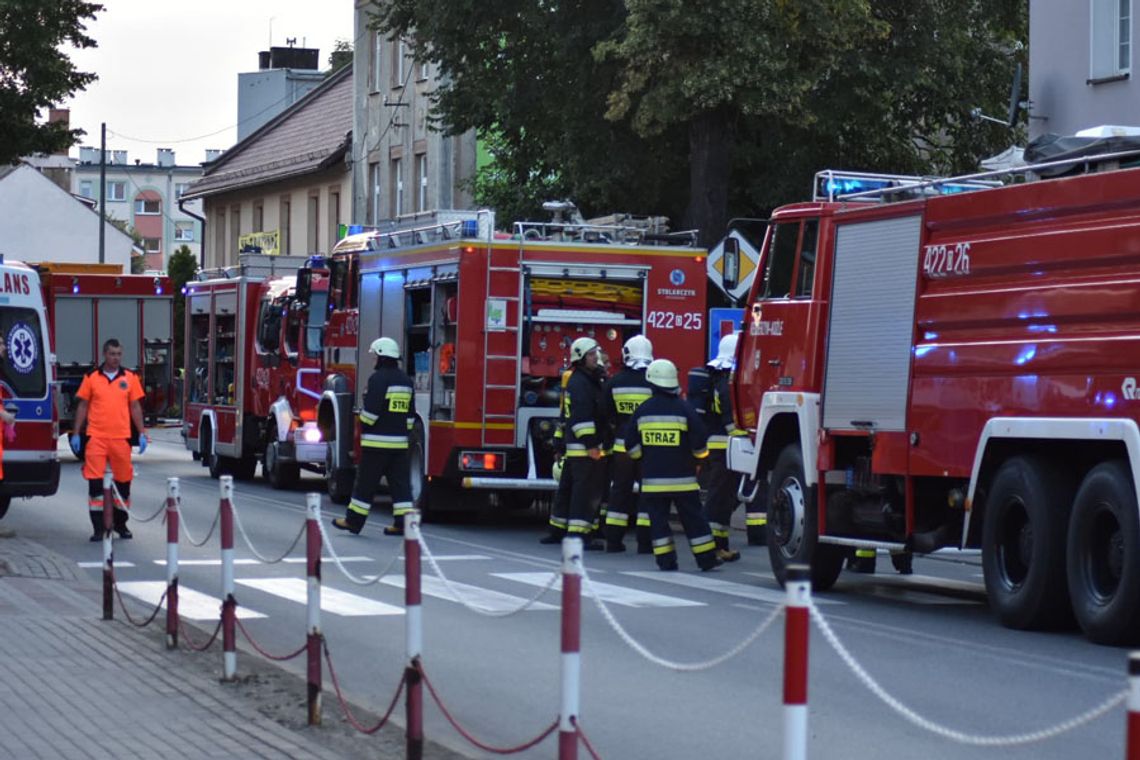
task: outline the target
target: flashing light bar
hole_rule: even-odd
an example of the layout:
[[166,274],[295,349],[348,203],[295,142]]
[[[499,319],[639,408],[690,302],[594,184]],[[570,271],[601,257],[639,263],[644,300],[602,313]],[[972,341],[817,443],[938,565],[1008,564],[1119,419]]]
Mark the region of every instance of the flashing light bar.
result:
[[825,170],[814,175],[813,201],[858,201],[877,202],[892,195],[906,197],[959,194],[1003,186],[1001,182],[990,180],[962,180],[956,181],[916,176],[879,174]]

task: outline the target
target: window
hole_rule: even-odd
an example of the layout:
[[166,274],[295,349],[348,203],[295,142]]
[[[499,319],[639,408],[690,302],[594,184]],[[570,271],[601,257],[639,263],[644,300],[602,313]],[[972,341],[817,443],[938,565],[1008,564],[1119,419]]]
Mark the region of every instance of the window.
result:
[[1131,66],[1131,0],[1091,0],[1090,47],[1090,82],[1116,78],[1129,74]]
[[329,196],[328,223],[329,229],[327,250],[332,251],[338,239],[340,211],[340,194],[339,190],[330,190]]
[[256,338],[257,338],[257,347],[260,353],[270,353],[276,351],[280,345],[280,335],[283,312],[282,305],[266,299],[261,302]]
[[146,253],[157,253],[161,251],[161,238],[143,238],[143,248]]
[[398,158],[391,161],[392,211],[393,217],[398,217],[404,212],[403,195],[404,188],[402,174],[402,160]]
[[232,206],[230,212],[229,232],[230,240],[230,246],[234,253],[234,262],[241,261],[238,257],[241,252],[240,234],[240,206]]
[[288,196],[283,196],[280,201],[280,253],[284,255],[291,255],[291,202]]
[[380,89],[381,75],[381,69],[383,42],[383,38],[379,33],[373,32],[372,61],[372,65],[369,69],[369,90],[374,92]]
[[[44,398],[48,392],[45,364],[48,346],[40,329],[40,317],[33,309],[2,306],[0,310],[0,337],[7,345],[14,346],[15,354],[9,357],[0,373],[0,384],[12,397],[24,399]],[[13,337],[25,339],[14,341]],[[15,367],[21,368],[18,372]]]
[[135,211],[136,215],[157,215],[161,213],[161,204],[159,200],[146,199],[138,197],[135,201]]
[[772,229],[772,236],[769,249],[762,297],[766,299],[780,299],[789,297],[796,255],[796,247],[799,230],[799,222],[776,224]]
[[429,79],[429,65],[428,61],[424,60],[419,63],[419,77],[420,81]]
[[406,44],[403,39],[397,39],[393,45],[394,53],[392,87],[400,87],[404,86],[406,79]]
[[107,181],[107,188],[106,197],[108,201],[125,201],[125,182],[119,181]]
[[255,201],[252,207],[252,232],[260,232],[264,231],[264,210],[262,201]]
[[181,198],[189,188],[189,183],[175,183],[175,198]]
[[427,159],[426,154],[418,154],[416,158],[418,184],[417,191],[416,211],[423,211],[427,210],[428,196],[428,182]]
[[314,253],[320,251],[320,221],[319,214],[320,200],[318,191],[313,191],[308,198],[307,203],[306,238],[308,253]]
[[800,249],[800,257],[795,296],[800,297],[811,297],[813,291],[814,273],[816,254],[818,230],[818,220],[809,220],[804,224],[803,233]]
[[82,180],[79,184],[79,195],[85,198],[93,198],[93,182],[90,180]]
[[369,191],[370,201],[369,205],[370,221],[373,225],[380,221],[380,167],[379,162],[373,162],[369,164]]
[[190,242],[194,240],[194,235],[193,222],[175,222],[174,240],[182,242]]

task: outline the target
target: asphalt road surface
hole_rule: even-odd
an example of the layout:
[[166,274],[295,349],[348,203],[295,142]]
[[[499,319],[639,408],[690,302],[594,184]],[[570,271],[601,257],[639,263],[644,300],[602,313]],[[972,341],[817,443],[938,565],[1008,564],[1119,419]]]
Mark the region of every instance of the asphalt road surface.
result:
[[[1077,632],[1029,633],[1004,630],[986,609],[978,556],[952,553],[916,560],[914,576],[898,576],[882,556],[876,576],[845,574],[832,592],[816,596],[819,609],[859,664],[906,708],[948,729],[977,737],[1004,737],[1051,729],[1125,691],[1126,651],[1089,644]],[[624,642],[591,599],[583,601],[581,725],[602,758],[781,758],[783,617],[736,656],[714,668],[682,673],[652,663]],[[520,745],[556,719],[559,701],[559,595],[550,591],[529,609],[503,618],[476,614],[455,598],[424,562],[424,668],[455,717],[485,743],[501,746]],[[702,663],[726,654],[757,629],[783,598],[769,571],[766,551],[744,546],[743,532],[733,537],[744,559],[710,573],[698,573],[691,556],[681,555],[680,573],[658,573],[650,556],[586,553],[585,562],[595,591],[629,635],[656,656],[679,663]],[[1027,760],[1119,757],[1124,754],[1124,707],[1044,742],[995,747],[973,746],[939,736],[910,722],[871,693],[813,626],[810,660],[809,756]],[[538,545],[544,519],[533,511],[483,515],[481,519],[424,525],[425,542],[467,605],[507,612],[537,594],[560,565],[560,547]],[[322,624],[341,683],[355,701],[381,711],[391,698],[405,664],[401,562],[376,585],[355,586],[325,553]],[[169,476],[181,478],[183,523],[197,540],[204,536],[217,510],[218,486],[166,430],[136,462],[131,541],[115,542],[116,575],[122,589],[149,612],[165,584],[165,527],[158,521],[140,522],[160,509]],[[305,628],[303,539],[286,563],[259,564],[239,533],[235,554],[239,615],[259,644],[273,652],[290,652],[302,644]],[[57,496],[14,503],[4,524],[89,568],[94,579],[100,575],[101,546],[87,541],[86,483],[67,453]],[[296,536],[304,520],[305,489],[319,485],[306,477],[296,492],[273,491],[261,480],[235,483],[235,508],[258,553],[279,556]],[[204,632],[215,627],[221,579],[217,533],[199,550],[183,540],[180,547],[182,608]],[[346,568],[359,578],[375,576],[401,551],[401,541],[380,534],[390,516],[378,505],[362,536],[327,531]],[[429,701],[425,724],[429,738],[475,757],[487,756],[464,742]],[[547,758],[554,754],[553,739],[518,757]],[[324,524],[343,511],[324,500]],[[336,714],[335,702],[326,695],[325,715]],[[286,666],[302,673],[303,659]]]

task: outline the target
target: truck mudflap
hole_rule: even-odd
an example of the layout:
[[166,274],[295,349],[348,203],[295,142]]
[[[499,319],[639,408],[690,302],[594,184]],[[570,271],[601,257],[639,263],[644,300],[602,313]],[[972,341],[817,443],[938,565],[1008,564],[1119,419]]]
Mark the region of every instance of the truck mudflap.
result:
[[552,478],[513,478],[469,476],[461,479],[462,486],[466,489],[480,489],[522,491],[556,491],[559,483]]

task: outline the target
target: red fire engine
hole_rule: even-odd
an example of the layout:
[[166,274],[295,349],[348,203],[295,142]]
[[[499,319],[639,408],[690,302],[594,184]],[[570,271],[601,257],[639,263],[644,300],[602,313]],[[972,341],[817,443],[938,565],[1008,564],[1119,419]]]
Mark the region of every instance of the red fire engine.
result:
[[319,470],[324,466],[326,448],[314,420],[323,371],[322,345],[328,290],[328,273],[321,258],[273,257],[243,253],[241,272],[208,272],[186,287],[186,333],[183,437],[187,446],[215,478],[225,474],[251,479],[260,461],[265,478],[276,488],[288,488],[297,482],[301,468]]
[[810,562],[816,588],[830,588],[854,548],[928,553],[944,546],[980,547],[989,602],[1004,624],[1018,628],[1047,627],[1075,617],[1089,638],[1100,643],[1135,641],[1140,634],[1140,392],[1137,385],[1140,338],[1140,170],[1118,170],[966,192],[952,181],[905,182],[824,174],[816,179],[820,190],[853,189],[866,180],[891,189],[782,207],[773,214],[765,241],[765,273],[751,293],[751,313],[738,348],[734,393],[738,421],[751,435],[731,440],[729,466],[747,476],[741,493],[767,500],[770,557],[779,581],[790,562]]
[[579,334],[595,337],[613,364],[620,363],[622,341],[641,331],[654,342],[655,353],[685,368],[704,362],[706,292],[705,251],[695,247],[692,233],[665,233],[662,219],[599,225],[560,222],[516,224],[512,234],[496,233],[491,212],[439,212],[434,225],[350,235],[335,247],[331,262],[331,307],[325,348],[327,380],[317,416],[329,444],[328,491],[337,500],[347,500],[351,489],[357,436],[355,416],[372,363],[364,348],[383,334],[401,343],[406,371],[414,379],[416,418],[412,451],[414,495],[423,510],[452,510],[479,505],[480,499],[459,499],[459,488],[497,492],[500,503],[525,507],[536,495],[554,490],[552,441],[562,372],[567,366],[569,345]]
[[44,263],[38,265],[55,355],[56,373],[59,391],[56,401],[61,431],[69,433],[74,415],[75,394],[84,376],[102,362],[102,343],[109,338],[117,338],[123,346],[123,365],[138,372],[146,394],[143,401],[144,415],[152,420],[163,413],[172,403],[172,316],[173,295],[169,278],[164,276],[122,274],[118,265]]

